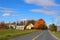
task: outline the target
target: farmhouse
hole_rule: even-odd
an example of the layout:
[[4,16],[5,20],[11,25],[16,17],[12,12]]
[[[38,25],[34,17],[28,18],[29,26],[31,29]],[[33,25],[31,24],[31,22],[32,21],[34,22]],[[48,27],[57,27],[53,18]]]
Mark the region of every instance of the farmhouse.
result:
[[15,29],[16,27],[16,26],[11,24],[10,26],[9,24],[9,28]]
[[27,20],[20,20],[20,21],[12,23],[9,23],[9,28],[17,29],[22,30],[24,30],[25,26],[27,22]]
[[31,29],[35,26],[33,24],[29,24],[26,28],[27,29]]

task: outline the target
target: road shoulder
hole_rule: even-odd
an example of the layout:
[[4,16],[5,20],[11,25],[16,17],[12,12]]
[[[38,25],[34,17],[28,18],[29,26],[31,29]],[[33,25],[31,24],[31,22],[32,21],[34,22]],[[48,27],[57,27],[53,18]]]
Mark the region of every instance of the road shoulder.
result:
[[52,36],[58,40],[60,40],[60,39],[53,34],[52,35],[51,31],[48,31]]

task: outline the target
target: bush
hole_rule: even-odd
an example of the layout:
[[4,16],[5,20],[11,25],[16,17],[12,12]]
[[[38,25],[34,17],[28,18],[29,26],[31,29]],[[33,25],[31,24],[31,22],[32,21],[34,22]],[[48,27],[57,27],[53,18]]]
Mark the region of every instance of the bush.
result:
[[53,31],[57,31],[57,26],[54,24],[50,24],[49,26],[49,30]]

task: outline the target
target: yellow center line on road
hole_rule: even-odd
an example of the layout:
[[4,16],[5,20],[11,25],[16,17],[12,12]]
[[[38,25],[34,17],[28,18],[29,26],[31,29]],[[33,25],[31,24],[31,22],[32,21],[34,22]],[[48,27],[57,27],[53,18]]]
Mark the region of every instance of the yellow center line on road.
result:
[[37,39],[40,35],[43,35],[41,34],[43,33],[37,35],[37,36],[32,39],[33,40]]

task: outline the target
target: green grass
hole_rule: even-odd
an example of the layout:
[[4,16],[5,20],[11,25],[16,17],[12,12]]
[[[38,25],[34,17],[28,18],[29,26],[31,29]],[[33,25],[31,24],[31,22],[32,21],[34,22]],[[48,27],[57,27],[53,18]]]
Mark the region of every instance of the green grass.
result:
[[7,39],[11,38],[24,35],[31,33],[38,32],[40,30],[18,30],[10,29],[6,29],[2,30],[1,28],[0,33],[0,40],[9,40]]
[[54,35],[60,39],[60,32],[52,32]]

